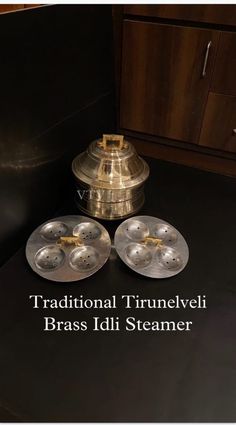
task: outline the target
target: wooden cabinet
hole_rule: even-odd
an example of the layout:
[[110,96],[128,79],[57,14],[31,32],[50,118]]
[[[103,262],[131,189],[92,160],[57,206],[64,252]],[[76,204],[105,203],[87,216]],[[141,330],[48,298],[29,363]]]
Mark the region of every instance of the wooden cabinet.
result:
[[223,31],[220,34],[217,53],[209,95],[206,105],[199,142],[200,146],[208,147],[226,152],[232,152],[236,153],[236,77],[236,33]]
[[126,5],[124,9],[124,13],[136,16],[140,16],[161,18],[179,20],[197,22],[218,24],[225,25],[236,25],[236,5],[210,4],[204,4],[192,5],[188,4],[180,5],[179,4],[171,5],[165,4],[167,5],[159,4],[152,5],[148,4],[141,4],[137,5]]
[[121,14],[120,40],[118,68],[120,73],[117,85],[119,89],[119,131],[137,140],[150,144],[149,150],[154,151],[153,156],[165,153],[167,159],[169,158],[168,151],[180,160],[182,151],[183,158],[189,158],[188,164],[192,166],[194,153],[198,165],[201,157],[204,169],[222,170],[224,166],[219,165],[221,159],[226,161],[232,174],[236,175],[236,89],[236,5],[155,5],[142,4],[138,5],[125,5]]
[[123,28],[123,44],[121,90],[121,106],[120,117],[121,127],[127,129],[149,134],[193,143],[197,143],[198,139],[209,89],[219,35],[218,31],[195,28],[182,27],[152,23],[140,22],[125,20]]
[[20,10],[27,8],[38,7],[41,5],[39,4],[0,4],[0,13],[13,12],[19,10]]
[[199,144],[205,146],[213,148],[230,152],[236,152],[236,96],[230,96],[212,93],[210,93],[207,104],[203,122]]
[[211,86],[211,91],[230,95],[236,95],[236,33],[224,32],[226,33],[221,33],[220,38],[219,45],[216,62],[215,64],[213,78]]
[[24,4],[0,4],[0,13],[7,12],[9,12],[17,10],[24,9]]

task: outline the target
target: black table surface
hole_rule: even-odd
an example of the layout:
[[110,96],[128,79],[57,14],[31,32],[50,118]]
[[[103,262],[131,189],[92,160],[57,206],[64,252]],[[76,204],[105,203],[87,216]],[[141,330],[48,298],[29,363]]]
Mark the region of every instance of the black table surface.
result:
[[[31,270],[26,261],[23,247],[0,269],[0,407],[13,414],[16,421],[95,421],[132,421],[163,422],[236,421],[236,200],[236,181],[233,179],[148,158],[151,170],[151,176],[146,185],[146,204],[140,213],[156,216],[170,222],[186,237],[190,250],[189,263],[183,272],[170,279],[149,279],[133,272],[114,255],[99,272],[87,279],[73,284],[54,283],[41,278]],[[88,320],[97,315],[97,311],[86,309],[69,309],[51,310],[33,309],[28,297],[33,294],[40,294],[47,298],[61,299],[65,294],[77,297],[106,299],[116,294],[118,302],[118,310],[99,310],[100,317],[119,316],[121,321],[131,315],[141,320],[189,320],[193,323],[191,332],[146,332],[142,331],[96,332],[43,331],[43,316],[52,316],[61,321]],[[123,294],[133,294],[145,298],[172,298],[178,295],[183,298],[194,298],[198,295],[207,295],[207,309],[133,310],[127,313],[118,301]],[[72,200],[62,201],[63,206],[58,215],[79,213]],[[112,235],[118,223],[104,223]]]

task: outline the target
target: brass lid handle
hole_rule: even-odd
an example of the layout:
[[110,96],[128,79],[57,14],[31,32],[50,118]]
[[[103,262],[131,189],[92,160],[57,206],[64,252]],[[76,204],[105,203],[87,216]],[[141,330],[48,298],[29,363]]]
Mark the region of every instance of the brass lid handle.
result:
[[102,139],[103,140],[98,142],[98,146],[101,148],[102,148],[107,151],[116,149],[121,150],[126,146],[123,135],[109,134],[104,134]]

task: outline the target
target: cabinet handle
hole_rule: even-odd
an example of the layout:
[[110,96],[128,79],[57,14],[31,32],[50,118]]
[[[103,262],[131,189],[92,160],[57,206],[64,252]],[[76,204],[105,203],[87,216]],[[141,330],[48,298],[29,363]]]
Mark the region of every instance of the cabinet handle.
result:
[[210,50],[212,43],[212,41],[209,41],[207,45],[204,61],[202,73],[202,74],[203,79],[206,75],[206,72],[208,60]]
[[236,136],[236,128],[234,130],[233,128],[233,132],[232,130],[234,136],[235,134]]

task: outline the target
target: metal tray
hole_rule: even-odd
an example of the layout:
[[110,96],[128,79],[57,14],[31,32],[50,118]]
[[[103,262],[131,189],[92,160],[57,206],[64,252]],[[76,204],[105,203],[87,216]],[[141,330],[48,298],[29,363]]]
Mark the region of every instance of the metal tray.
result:
[[[32,269],[38,274],[48,280],[60,282],[67,282],[78,281],[94,274],[104,265],[110,255],[111,243],[109,235],[105,228],[99,222],[87,217],[70,215],[53,219],[46,222],[39,226],[31,235],[28,240],[26,247],[26,257]],[[60,242],[64,239],[69,240],[70,237],[77,237],[79,241],[77,245]]]
[[167,222],[159,218],[148,216],[136,216],[126,220],[117,228],[114,241],[117,252],[124,263],[133,270],[142,275],[153,278],[165,278],[173,276],[181,272],[187,264],[189,256],[189,251],[187,243],[179,231]]

